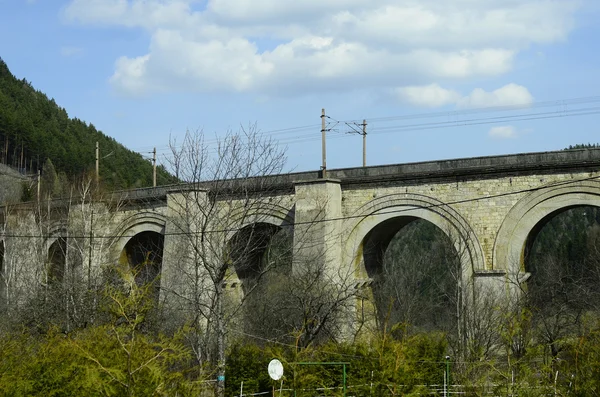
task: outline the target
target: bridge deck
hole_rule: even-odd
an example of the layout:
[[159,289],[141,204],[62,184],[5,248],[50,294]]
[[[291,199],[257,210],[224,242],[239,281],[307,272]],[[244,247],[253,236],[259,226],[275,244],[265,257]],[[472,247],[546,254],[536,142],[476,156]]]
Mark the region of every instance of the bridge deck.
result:
[[[342,186],[360,185],[397,182],[406,184],[421,183],[425,180],[456,181],[478,179],[495,178],[503,174],[507,176],[530,174],[545,174],[558,171],[579,170],[600,170],[600,149],[578,149],[572,150],[527,153],[442,160],[387,165],[334,169],[328,169],[326,174],[327,178],[340,180]],[[270,186],[276,187],[280,190],[286,190],[293,191],[294,183],[322,178],[322,171],[307,171],[270,176],[273,182]],[[148,199],[165,197],[168,191],[187,188],[186,184],[180,184],[130,190],[119,192],[129,199]]]

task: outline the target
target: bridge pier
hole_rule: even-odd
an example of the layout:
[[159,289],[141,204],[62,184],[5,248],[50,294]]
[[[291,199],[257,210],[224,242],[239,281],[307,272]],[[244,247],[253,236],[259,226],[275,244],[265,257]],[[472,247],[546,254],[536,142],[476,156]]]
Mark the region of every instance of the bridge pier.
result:
[[332,281],[340,281],[347,277],[342,261],[341,236],[342,201],[340,181],[332,179],[316,179],[295,183],[295,204],[293,268],[295,272],[299,273],[311,267],[314,271],[316,266],[322,270],[324,277]]

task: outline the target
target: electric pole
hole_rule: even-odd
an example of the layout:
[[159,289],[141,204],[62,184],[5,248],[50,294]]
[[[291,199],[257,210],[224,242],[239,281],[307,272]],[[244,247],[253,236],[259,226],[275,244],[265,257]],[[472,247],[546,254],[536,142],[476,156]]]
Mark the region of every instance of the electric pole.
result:
[[[345,122],[346,126],[350,128],[350,130],[345,132],[350,134],[354,133],[357,134],[362,135],[362,159],[363,167],[366,167],[366,134],[367,136],[366,128],[367,124],[364,118],[362,124],[359,124],[355,122],[351,123],[349,122]],[[362,127],[362,129],[358,129],[357,127]]]
[[153,187],[156,187],[156,147],[154,147],[153,152]]
[[366,137],[367,133],[366,132],[366,128],[367,124],[365,119],[363,119],[362,129],[363,143],[363,167],[366,167]]
[[326,119],[326,115],[325,110],[326,109],[322,108],[321,120],[322,144],[322,178],[326,178]]

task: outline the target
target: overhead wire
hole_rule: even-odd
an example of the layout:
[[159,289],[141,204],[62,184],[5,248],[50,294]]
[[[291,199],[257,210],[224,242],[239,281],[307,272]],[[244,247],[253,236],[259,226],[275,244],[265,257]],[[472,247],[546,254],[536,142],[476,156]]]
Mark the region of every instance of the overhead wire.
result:
[[[303,126],[291,127],[269,130],[264,131],[260,131],[261,134],[268,135],[282,135],[295,134],[300,131],[313,129],[320,128],[321,125],[313,124]],[[203,141],[207,145],[211,145],[219,143],[221,139],[216,138],[207,139]],[[167,144],[165,145],[156,146],[157,151],[171,151],[171,145]],[[145,150],[150,150],[155,147],[145,147],[137,147],[131,150],[137,152],[141,152]],[[183,143],[180,143],[173,145],[176,148],[182,147]]]
[[[418,131],[470,126],[495,124],[508,121],[526,121],[561,118],[596,115],[600,114],[600,107],[585,107],[587,108],[572,109],[549,112],[528,113],[513,115],[478,118],[463,120],[455,120],[439,122],[420,123],[405,125],[398,125],[382,127],[374,127],[370,129],[369,135],[377,135],[398,132],[414,132]],[[307,142],[316,141],[321,138],[321,132],[317,132],[296,137],[293,137],[282,140],[278,140],[275,144],[282,145],[289,145]],[[349,134],[330,134],[327,139],[341,139],[348,138]],[[206,154],[214,154],[219,153],[217,149],[209,148]],[[171,149],[167,149],[159,154],[169,153]]]
[[[504,105],[483,107],[469,108],[457,110],[434,112],[426,112],[395,116],[375,117],[365,117],[371,122],[406,120],[422,118],[445,117],[469,114],[495,112],[501,112],[506,111],[545,107],[566,106],[576,104],[596,103],[600,102],[600,96],[588,96],[584,97],[579,97],[538,102],[533,102],[511,105]],[[352,119],[343,121],[347,122],[358,122],[363,121],[358,119]]]
[[[491,124],[492,120],[498,121],[514,121],[537,120],[541,119],[596,114],[600,113],[599,107],[573,109],[568,106],[573,105],[580,105],[600,102],[600,95],[548,101],[526,103],[514,105],[495,106],[438,112],[427,112],[395,116],[377,117],[364,117],[371,125],[383,122],[428,118],[451,117],[474,114],[513,111],[549,107],[562,107],[562,109],[552,112],[523,113],[518,115],[477,118],[465,120],[452,120],[435,123],[420,123],[405,125],[398,125],[370,128],[369,135],[383,130],[396,131],[434,129],[444,126],[451,127],[471,125]],[[300,126],[283,128],[261,131],[261,134],[273,136],[295,134],[301,131],[312,130],[316,133],[288,138],[278,139],[279,144],[298,143],[319,138],[321,135],[319,123]],[[337,124],[362,122],[362,119],[337,120],[330,116],[325,116]],[[170,145],[157,146],[157,151],[166,152],[170,151]],[[205,140],[204,143],[209,146],[219,142],[218,138]],[[133,151],[142,151],[141,148]],[[549,117],[536,117],[545,115]],[[176,148],[182,145],[178,144]]]

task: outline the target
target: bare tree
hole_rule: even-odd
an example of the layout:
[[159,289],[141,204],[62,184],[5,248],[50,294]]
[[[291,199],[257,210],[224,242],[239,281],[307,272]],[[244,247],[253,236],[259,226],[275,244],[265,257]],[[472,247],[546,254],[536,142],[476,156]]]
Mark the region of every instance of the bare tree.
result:
[[378,320],[389,325],[400,323],[408,326],[401,328],[407,331],[442,331],[456,335],[463,304],[462,289],[461,253],[457,252],[457,246],[461,242],[447,236],[452,236],[451,231],[447,232],[426,221],[414,220],[397,232],[381,255],[381,262],[377,268],[369,269],[374,280],[373,286],[374,298],[379,311]]
[[216,365],[217,395],[222,396],[224,392],[226,341],[229,327],[239,320],[240,308],[257,287],[261,278],[277,266],[278,261],[262,260],[271,239],[286,223],[287,212],[293,206],[288,184],[281,184],[276,176],[282,173],[286,160],[285,153],[273,140],[261,135],[254,125],[237,133],[229,132],[222,138],[217,138],[216,153],[210,151],[202,131],[186,134],[181,146],[171,145],[170,166],[184,183],[180,190],[171,192],[168,202],[170,234],[176,236],[165,243],[166,256],[177,259],[163,266],[162,293],[173,308],[179,302],[182,316],[190,319],[194,340],[193,347],[199,363],[210,362]]
[[64,301],[65,319],[67,328],[72,325],[77,327],[95,323],[99,302],[98,297],[102,290],[103,276],[103,268],[113,265],[108,254],[115,239],[104,237],[111,232],[112,226],[118,218],[118,212],[123,204],[118,195],[106,193],[96,186],[95,179],[92,175],[84,175],[70,185],[68,197],[62,200],[62,204],[66,207],[68,222],[64,231],[65,247],[65,259],[64,270],[59,280]]
[[50,227],[51,219],[49,213],[52,206],[49,199],[42,202],[6,205],[1,209],[2,219],[2,262],[1,283],[4,325],[10,326],[21,322],[27,325],[37,324],[47,297],[46,291],[47,279],[46,265],[48,261],[45,237]]
[[37,275],[36,268],[27,265],[30,260],[35,263],[41,259],[40,253],[36,246],[40,239],[18,237],[22,234],[31,234],[32,230],[26,226],[33,224],[33,214],[22,206],[14,205],[5,205],[1,210],[1,249],[0,290],[1,294],[0,303],[4,319],[3,324],[7,326],[17,320],[18,314],[27,296],[36,288],[32,283]]
[[51,199],[49,192],[39,201],[3,207],[3,249],[2,284],[3,300],[10,309],[11,314],[24,324],[42,331],[50,324],[59,325],[67,332],[94,322],[94,318],[97,312],[101,270],[107,259],[106,255],[111,239],[94,237],[110,234],[110,226],[115,216],[115,205],[109,205],[99,192],[93,188],[93,179],[84,177],[79,182],[70,186],[70,194],[63,198]]
[[349,274],[340,277],[339,273],[332,277],[319,260],[293,260],[295,270],[291,271],[284,267],[273,272],[262,279],[255,294],[249,299],[244,309],[247,314],[244,326],[247,337],[293,344],[300,350],[316,343],[343,338],[348,340],[353,335],[347,335],[345,325],[352,312],[352,307],[360,293]]

